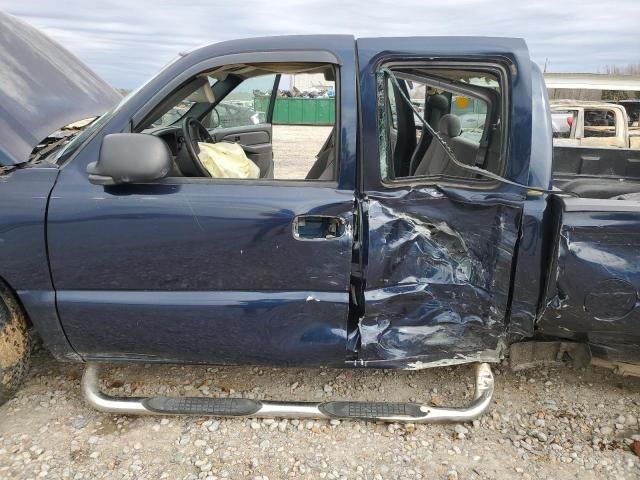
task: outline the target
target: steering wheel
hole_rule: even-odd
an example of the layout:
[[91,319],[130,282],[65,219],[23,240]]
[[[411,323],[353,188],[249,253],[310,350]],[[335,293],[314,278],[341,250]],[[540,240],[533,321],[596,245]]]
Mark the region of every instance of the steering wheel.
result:
[[[215,143],[212,137],[204,125],[194,117],[188,116],[182,121],[182,129],[185,142],[185,147],[193,165],[193,171],[187,171],[182,167],[183,172],[189,176],[208,177],[212,176],[202,164],[199,157],[200,150],[198,142],[211,143]],[[186,170],[192,170],[190,167]]]

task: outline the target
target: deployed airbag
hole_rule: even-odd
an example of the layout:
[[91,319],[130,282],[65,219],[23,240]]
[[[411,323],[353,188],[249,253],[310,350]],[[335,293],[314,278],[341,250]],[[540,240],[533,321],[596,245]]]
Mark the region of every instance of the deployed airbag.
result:
[[251,179],[258,179],[260,174],[260,170],[258,166],[249,159],[240,145],[235,143],[222,142],[213,144],[200,142],[198,144],[200,151],[198,155],[201,163],[212,178],[228,178]]

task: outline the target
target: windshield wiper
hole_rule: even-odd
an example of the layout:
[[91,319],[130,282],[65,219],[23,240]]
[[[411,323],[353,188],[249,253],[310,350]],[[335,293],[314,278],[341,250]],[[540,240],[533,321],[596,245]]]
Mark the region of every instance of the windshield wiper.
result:
[[[29,159],[29,163],[34,163],[48,156],[68,143],[71,139],[77,135],[81,131],[78,131],[57,139],[50,142],[48,142],[40,147],[40,145],[34,149]],[[48,139],[53,137],[48,137]]]

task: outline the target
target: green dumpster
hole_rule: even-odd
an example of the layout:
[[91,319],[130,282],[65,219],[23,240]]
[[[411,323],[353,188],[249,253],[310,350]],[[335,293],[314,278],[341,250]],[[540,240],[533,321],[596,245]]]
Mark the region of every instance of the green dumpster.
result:
[[[333,125],[335,122],[335,98],[319,98],[277,97],[276,100],[273,115],[273,124],[298,125]],[[270,96],[256,96],[254,99],[254,110],[267,112]]]

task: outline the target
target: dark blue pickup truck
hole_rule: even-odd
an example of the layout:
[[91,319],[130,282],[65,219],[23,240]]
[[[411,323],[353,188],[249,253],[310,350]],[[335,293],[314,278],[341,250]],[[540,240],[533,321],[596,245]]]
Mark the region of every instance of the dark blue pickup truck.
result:
[[[219,43],[184,53],[125,99],[64,49],[17,19],[2,14],[0,24],[0,400],[5,401],[16,391],[28,367],[31,328],[59,361],[87,362],[82,387],[90,403],[105,412],[363,418],[392,421],[460,421],[477,417],[489,406],[494,383],[489,365],[509,356],[517,367],[570,358],[585,365],[592,359],[618,367],[640,363],[640,244],[640,203],[621,178],[622,196],[609,189],[607,198],[586,198],[553,185],[551,122],[545,85],[522,40],[497,38],[361,38],[340,35],[257,38]],[[413,370],[465,363],[476,363],[476,392],[469,406],[449,408],[403,403],[364,403],[353,399],[316,403],[260,401],[241,398],[113,398],[99,390],[99,365],[105,362],[145,362],[402,369]],[[273,140],[273,112],[292,77],[305,73],[335,85],[335,122],[304,175],[282,179]],[[235,105],[257,85],[269,97],[267,110],[253,116],[250,104],[240,126],[221,121],[219,104]],[[597,189],[598,176],[587,179]]]

